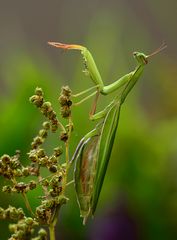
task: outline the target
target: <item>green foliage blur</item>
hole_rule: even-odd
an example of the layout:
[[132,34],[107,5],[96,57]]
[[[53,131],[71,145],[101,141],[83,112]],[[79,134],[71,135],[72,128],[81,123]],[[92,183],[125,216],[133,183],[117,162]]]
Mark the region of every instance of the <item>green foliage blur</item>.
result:
[[[57,228],[58,239],[91,239],[94,224],[99,224],[99,219],[106,218],[111,212],[120,207],[118,203],[122,196],[125,200],[124,205],[129,216],[136,223],[137,239],[148,240],[165,239],[177,239],[177,118],[177,103],[176,95],[177,83],[174,78],[177,74],[176,61],[168,56],[168,49],[150,59],[145,72],[128,97],[122,108],[119,125],[107,173],[94,219],[89,221],[88,226],[84,227],[80,218],[73,186],[68,187],[69,202],[61,211]],[[12,156],[16,149],[21,149],[24,164],[26,160],[26,153],[30,148],[30,143],[40,127],[44,117],[29,102],[29,98],[33,93],[36,86],[43,88],[46,99],[52,102],[56,111],[59,112],[58,98],[61,86],[69,84],[74,93],[92,86],[91,80],[82,74],[82,61],[79,53],[73,52],[62,53],[55,48],[56,54],[63,64],[63,74],[50,63],[45,54],[22,52],[14,47],[11,54],[0,67],[3,78],[0,91],[0,155],[6,153]],[[115,15],[105,11],[95,14],[87,30],[83,44],[92,52],[105,84],[109,84],[134,68],[135,62],[131,53],[135,50],[147,53],[151,52],[162,43],[149,36],[147,29],[143,28],[143,24],[130,16],[127,21],[134,21],[139,36],[134,36],[132,30],[132,41],[129,40],[120,16],[120,22],[115,21]],[[81,137],[92,129],[96,123],[90,123],[88,119],[92,99],[79,106],[72,108],[72,112],[74,124],[74,131],[72,136],[71,157]],[[10,196],[0,192],[0,206],[5,207],[11,204],[24,206],[22,199],[15,195]],[[114,95],[99,98],[98,110],[102,109],[107,105]],[[58,143],[58,138],[54,136],[46,146],[48,151]],[[37,200],[37,192],[28,196],[34,207]],[[0,231],[0,239],[7,239],[8,231]],[[7,223],[0,222],[0,229],[7,228]],[[1,186],[6,183],[0,179]],[[69,75],[71,80],[66,79]]]

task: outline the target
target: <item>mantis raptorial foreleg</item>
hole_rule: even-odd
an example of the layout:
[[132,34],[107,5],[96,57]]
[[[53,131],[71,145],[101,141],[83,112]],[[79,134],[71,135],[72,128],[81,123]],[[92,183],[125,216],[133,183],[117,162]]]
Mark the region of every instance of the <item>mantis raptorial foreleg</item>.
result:
[[[87,76],[88,74],[96,86],[98,92],[99,92],[104,95],[110,94],[110,93],[115,91],[128,82],[131,75],[131,73],[124,76],[113,83],[107,86],[104,86],[102,79],[94,60],[89,50],[83,46],[79,45],[72,45],[59,43],[53,42],[49,42],[49,44],[58,48],[67,49],[73,49],[80,50],[84,60],[84,64],[85,68],[84,71],[86,74]],[[75,96],[80,96],[92,90],[92,88],[90,88],[78,94],[74,95]],[[92,109],[94,109],[96,105],[96,101],[99,99],[96,96],[96,100],[93,104],[93,105]],[[88,95],[88,98],[84,98],[82,101],[78,102],[81,103],[88,99],[89,97]],[[91,110],[91,112],[95,112],[92,110]],[[90,98],[92,95],[91,93]]]

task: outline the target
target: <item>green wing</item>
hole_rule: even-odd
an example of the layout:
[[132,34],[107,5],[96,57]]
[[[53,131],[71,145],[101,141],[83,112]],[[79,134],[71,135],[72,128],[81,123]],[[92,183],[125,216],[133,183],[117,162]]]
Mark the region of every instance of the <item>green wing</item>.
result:
[[98,148],[99,144],[98,143],[100,138],[100,134],[98,134],[98,130],[95,129],[95,130],[89,133],[80,141],[73,157],[72,161],[76,160],[74,175],[75,189],[80,210],[81,217],[85,218],[84,219],[84,225],[87,218],[90,214],[91,206],[91,201],[93,193],[93,188],[95,179],[97,162],[98,156]]
[[87,219],[90,214],[94,214],[97,204],[109,161],[112,149],[117,128],[118,124],[120,110],[120,106],[119,102],[115,102],[110,108],[104,119],[101,123],[97,125],[96,129],[89,133],[80,141],[73,157],[72,161],[76,160],[74,175],[75,188],[77,197],[78,205],[79,203],[81,217],[85,218],[83,219],[84,225]]
[[91,211],[92,215],[94,214],[98,201],[100,193],[104,179],[109,161],[114,142],[116,132],[118,124],[119,117],[120,111],[120,103],[116,102],[110,109],[105,118],[104,121],[101,131],[100,139],[99,143],[97,164],[95,181],[94,186],[92,202],[92,207]]

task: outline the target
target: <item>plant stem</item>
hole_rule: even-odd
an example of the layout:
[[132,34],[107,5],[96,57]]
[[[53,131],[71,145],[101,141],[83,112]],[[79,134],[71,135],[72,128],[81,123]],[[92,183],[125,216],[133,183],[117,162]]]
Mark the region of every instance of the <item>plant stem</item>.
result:
[[52,222],[49,227],[50,240],[55,240],[55,226]]
[[27,197],[25,193],[22,193],[22,197],[23,196],[26,207],[31,213],[33,216],[34,214],[31,207]]
[[[72,121],[70,116],[69,118],[69,126],[68,139],[65,143],[65,159],[66,167],[63,179],[62,191],[62,195],[64,195],[67,184],[67,180],[69,168],[70,168],[69,155],[69,142],[71,133],[72,125]],[[50,224],[49,227],[50,240],[55,240],[55,227],[57,223],[58,217],[59,212],[61,205],[56,209],[54,216],[54,218]],[[41,179],[40,180],[41,182]]]

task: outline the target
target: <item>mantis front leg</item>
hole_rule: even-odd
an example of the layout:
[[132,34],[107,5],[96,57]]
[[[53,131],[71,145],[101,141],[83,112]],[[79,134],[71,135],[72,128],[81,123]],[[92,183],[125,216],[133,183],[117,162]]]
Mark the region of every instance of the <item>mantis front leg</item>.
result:
[[67,50],[73,49],[78,50],[80,50],[83,57],[84,63],[85,68],[84,71],[86,74],[87,75],[89,75],[95,85],[95,87],[88,89],[78,94],[74,95],[74,97],[79,96],[88,92],[94,88],[96,87],[97,89],[98,90],[89,95],[82,100],[75,105],[77,105],[83,102],[89,98],[96,94],[96,96],[91,109],[90,114],[91,115],[95,114],[97,102],[98,101],[99,93],[103,94],[104,95],[110,94],[112,92],[118,89],[128,82],[131,75],[131,73],[124,76],[113,83],[105,87],[101,77],[101,76],[94,60],[91,53],[90,52],[86,47],[80,45],[66,44],[59,43],[55,42],[47,42],[51,45],[55,47],[60,48]]
[[[99,92],[105,95],[110,93],[116,90],[126,83],[128,80],[128,74],[123,77],[119,79],[113,83],[107,86],[105,86],[103,82],[100,74],[93,57],[89,50],[85,47],[80,45],[70,44],[66,44],[55,42],[48,42],[48,44],[53,46],[59,48],[67,50],[72,50],[70,49],[76,50],[80,50],[83,57],[84,63],[84,68],[85,66],[84,73],[87,75],[91,78],[93,82],[96,86]],[[81,92],[83,93],[87,92],[87,90],[85,91]],[[91,90],[89,89],[88,89],[89,92]]]

